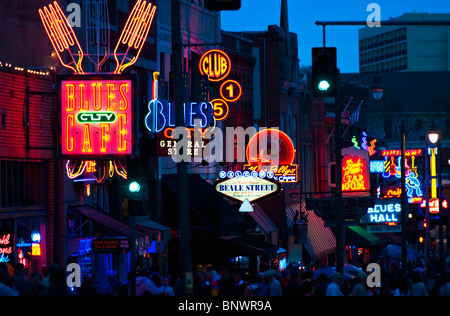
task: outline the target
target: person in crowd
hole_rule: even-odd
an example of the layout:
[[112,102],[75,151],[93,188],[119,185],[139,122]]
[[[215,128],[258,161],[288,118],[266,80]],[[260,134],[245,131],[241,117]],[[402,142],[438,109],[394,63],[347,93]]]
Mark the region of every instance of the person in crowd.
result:
[[269,296],[282,296],[282,287],[280,281],[278,280],[276,271],[272,269],[269,270],[273,276],[272,280],[269,285],[270,285],[270,292]]
[[368,292],[369,293],[365,285],[366,285],[366,280],[367,276],[364,273],[360,272],[356,277],[356,283],[353,287],[351,295],[354,296],[368,296]]
[[442,274],[441,281],[439,287],[439,296],[450,296],[450,271],[448,270],[443,273]]
[[322,273],[321,273],[315,281],[315,286],[313,292],[313,296],[326,296],[327,288],[329,284],[329,280],[326,274]]
[[43,279],[41,274],[37,272],[33,272],[35,273],[32,273],[29,279],[29,284],[27,288],[22,295],[27,296],[39,296],[42,291],[46,288],[42,284]]
[[299,296],[303,293],[302,289],[302,285],[300,273],[297,271],[293,271],[290,275],[290,282],[286,286],[285,292],[282,294],[285,296]]
[[14,276],[10,278],[10,281],[18,292],[19,292],[19,296],[22,296],[27,288],[29,284],[28,280],[25,277],[24,266],[22,263],[18,263],[14,265]]
[[172,285],[172,280],[171,276],[167,276],[163,278],[164,294],[164,296],[175,296],[175,292]]
[[326,292],[326,296],[344,296],[340,288],[343,284],[344,282],[344,278],[339,272],[335,272],[331,277],[331,282],[328,286]]
[[49,268],[49,276],[48,274],[49,282],[49,286],[44,289],[41,293],[42,296],[71,296],[73,295],[67,285],[66,280],[66,271],[61,265],[57,264],[52,264]]
[[211,286],[212,294],[213,296],[217,296],[220,288],[219,284],[219,280],[224,276],[228,275],[228,270],[227,266],[223,265],[220,265],[217,272],[213,277],[212,281],[211,282]]
[[426,289],[425,285],[422,281],[420,275],[418,271],[414,271],[411,276],[412,283],[411,290],[411,296],[428,296],[428,293]]
[[136,296],[158,296],[164,294],[164,287],[162,283],[160,275],[153,273],[151,278],[149,278],[149,271],[144,271],[142,276],[136,277]]
[[273,281],[274,275],[270,270],[262,274],[262,279],[260,275],[261,282],[257,284],[256,288],[253,291],[254,296],[269,296],[270,294],[270,283]]
[[400,272],[396,279],[396,285],[395,287],[394,296],[411,296],[410,285],[409,279],[407,277],[403,272]]
[[8,271],[7,267],[5,263],[0,263],[0,296],[18,296],[19,294],[18,292],[13,286],[9,279]]

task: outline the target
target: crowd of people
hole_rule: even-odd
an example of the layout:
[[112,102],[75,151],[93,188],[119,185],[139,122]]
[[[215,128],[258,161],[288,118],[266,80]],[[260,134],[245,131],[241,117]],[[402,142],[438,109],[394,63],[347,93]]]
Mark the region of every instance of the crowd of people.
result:
[[[368,288],[366,280],[367,274],[361,272],[352,276],[335,272],[329,273],[318,273],[301,270],[296,268],[277,271],[270,269],[264,272],[252,274],[230,271],[226,265],[219,265],[216,270],[211,266],[197,267],[193,277],[193,295],[200,297],[216,296],[220,297],[285,296],[450,296],[450,267],[431,263],[425,268],[424,264],[419,262],[413,266],[408,267],[408,274],[401,269],[393,269],[389,272],[382,271],[381,287]],[[53,264],[43,269],[41,274],[36,272],[27,275],[22,264],[16,264],[13,268],[4,263],[0,263],[0,296],[92,296],[99,295],[130,296],[130,280],[123,282],[119,281],[114,271],[108,271],[106,291],[100,292],[93,274],[86,274],[80,288],[69,288],[66,281],[67,275],[66,270],[58,264]],[[181,291],[180,280],[173,281],[170,277],[162,277],[159,273],[146,270],[139,273],[136,278],[136,296],[177,296],[185,294]]]

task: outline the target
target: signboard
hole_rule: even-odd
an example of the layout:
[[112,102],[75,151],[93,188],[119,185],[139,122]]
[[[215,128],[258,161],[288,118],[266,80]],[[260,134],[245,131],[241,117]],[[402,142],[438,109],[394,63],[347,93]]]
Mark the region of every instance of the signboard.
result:
[[10,221],[4,220],[0,222],[1,225],[0,230],[0,263],[9,263],[14,265],[14,221],[12,220]]
[[94,252],[103,253],[125,253],[130,251],[130,248],[129,239],[119,238],[104,238],[100,239],[96,239],[92,240],[91,247],[91,248]]
[[241,203],[247,200],[252,203],[256,203],[256,202],[277,194],[281,191],[281,187],[280,183],[272,179],[273,174],[269,174],[245,171],[227,172],[224,171],[219,174],[222,179],[218,181],[214,184],[215,190],[228,198],[237,202]]
[[226,78],[229,74],[231,70],[231,61],[228,55],[224,52],[220,50],[214,49],[206,52],[201,58],[199,64],[200,75],[206,75],[209,77],[209,81],[216,82],[220,81]]
[[361,218],[361,223],[373,224],[380,223],[401,223],[401,211],[402,211],[400,199],[383,199],[381,200],[376,200],[374,206],[367,209],[367,214]]
[[342,149],[342,186],[343,196],[370,196],[370,182],[369,159],[369,155],[367,151],[358,149],[354,147]]
[[[274,179],[282,183],[294,183],[298,182],[298,165],[293,163],[295,159],[295,148],[292,141],[287,134],[276,129],[266,129],[255,134],[249,141],[246,151],[246,155],[248,164],[244,166],[244,170],[255,171],[259,172],[262,171],[266,173],[271,172],[274,174]],[[276,133],[276,137],[279,141],[278,146],[274,147],[278,150],[277,161],[272,161],[271,157],[273,157],[272,152],[274,150],[271,143],[272,137],[272,133]],[[266,153],[260,143],[267,141]]]
[[394,233],[401,232],[401,225],[372,225],[370,226],[366,226],[366,231],[369,233]]
[[135,131],[135,100],[134,95],[135,77],[126,75],[104,75],[74,76],[58,76],[57,81],[60,119],[60,156],[64,158],[79,158],[83,159],[90,158],[122,158],[133,154]]

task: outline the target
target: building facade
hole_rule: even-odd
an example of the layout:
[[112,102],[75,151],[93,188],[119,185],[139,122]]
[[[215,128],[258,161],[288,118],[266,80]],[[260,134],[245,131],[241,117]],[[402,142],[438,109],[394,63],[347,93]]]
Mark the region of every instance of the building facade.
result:
[[[410,26],[384,26],[381,28],[372,28],[366,27],[359,30],[359,46],[360,72],[376,71],[381,72],[416,71],[446,71],[450,70],[450,52],[449,54],[450,41],[448,35],[449,26],[430,26],[412,25]],[[450,14],[406,13],[401,16],[391,19],[397,21],[424,21],[449,20]]]

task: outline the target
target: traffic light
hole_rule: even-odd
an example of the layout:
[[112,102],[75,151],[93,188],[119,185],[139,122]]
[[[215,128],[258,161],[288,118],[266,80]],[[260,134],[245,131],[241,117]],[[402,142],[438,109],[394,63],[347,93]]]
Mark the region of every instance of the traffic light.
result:
[[127,157],[127,192],[128,198],[126,207],[128,212],[128,216],[143,216],[147,215],[146,200],[142,199],[140,194],[141,190],[140,176],[139,167],[139,159],[137,156]]
[[241,0],[205,0],[205,8],[208,10],[212,11],[233,10],[239,10],[241,6]]
[[338,78],[337,59],[337,54],[336,47],[316,47],[312,49],[312,93],[314,97],[336,97],[337,93]]

